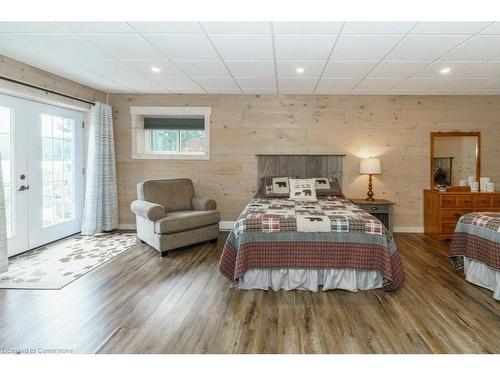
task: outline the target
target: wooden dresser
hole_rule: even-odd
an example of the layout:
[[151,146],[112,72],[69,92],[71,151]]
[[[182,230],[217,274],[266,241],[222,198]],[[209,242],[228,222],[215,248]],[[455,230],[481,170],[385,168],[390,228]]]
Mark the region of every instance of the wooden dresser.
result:
[[462,215],[472,212],[490,211],[500,211],[500,192],[489,193],[481,192],[441,192],[428,189],[424,189],[424,232],[433,238],[440,240],[451,239],[457,222]]

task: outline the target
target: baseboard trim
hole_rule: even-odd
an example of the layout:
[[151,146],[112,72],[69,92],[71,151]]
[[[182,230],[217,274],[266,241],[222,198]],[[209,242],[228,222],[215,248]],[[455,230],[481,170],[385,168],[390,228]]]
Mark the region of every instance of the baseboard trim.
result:
[[393,232],[398,233],[424,233],[424,228],[422,227],[394,227],[393,230]]
[[[422,233],[424,232],[423,227],[394,227],[393,230],[396,233]],[[221,221],[219,224],[219,230],[222,231],[230,231],[234,228],[235,221]],[[136,229],[136,225],[134,224],[119,224],[118,229],[125,230],[134,230]]]

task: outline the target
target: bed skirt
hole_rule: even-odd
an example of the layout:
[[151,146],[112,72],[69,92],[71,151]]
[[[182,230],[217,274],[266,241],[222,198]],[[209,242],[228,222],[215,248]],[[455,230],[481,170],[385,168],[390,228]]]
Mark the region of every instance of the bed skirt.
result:
[[500,271],[495,270],[489,267],[483,263],[475,260],[464,257],[464,272],[466,276],[466,280],[474,284],[493,291],[493,298],[500,301]]
[[322,285],[322,290],[341,289],[353,292],[360,290],[374,289],[383,287],[383,275],[379,271],[371,270],[333,269],[250,269],[241,277],[237,281],[234,286],[240,289],[247,290],[251,289],[272,290],[277,291],[281,289],[286,290],[295,290],[318,291]]

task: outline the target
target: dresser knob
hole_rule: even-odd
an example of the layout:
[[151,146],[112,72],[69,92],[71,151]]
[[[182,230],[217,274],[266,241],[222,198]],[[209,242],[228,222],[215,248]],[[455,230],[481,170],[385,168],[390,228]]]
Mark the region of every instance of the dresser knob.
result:
[[378,207],[371,207],[371,210],[374,211],[378,210]]

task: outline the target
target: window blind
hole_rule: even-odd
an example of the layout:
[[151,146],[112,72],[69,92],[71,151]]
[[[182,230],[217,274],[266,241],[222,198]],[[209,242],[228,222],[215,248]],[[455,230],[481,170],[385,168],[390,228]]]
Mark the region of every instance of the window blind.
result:
[[204,130],[204,123],[205,119],[202,117],[165,117],[161,118],[155,117],[144,117],[144,129],[172,130]]

